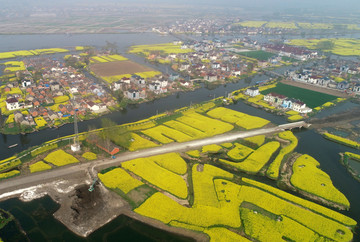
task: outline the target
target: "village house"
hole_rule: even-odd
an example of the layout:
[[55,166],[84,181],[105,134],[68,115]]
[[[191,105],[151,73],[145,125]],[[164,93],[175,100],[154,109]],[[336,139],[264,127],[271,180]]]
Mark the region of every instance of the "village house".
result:
[[205,76],[205,80],[209,82],[213,82],[218,80],[218,78],[216,74],[215,74],[209,73],[211,74],[208,74]]
[[125,94],[127,95],[125,95],[128,99],[132,100],[136,100],[140,99],[140,91],[138,90],[130,89],[128,90],[127,90]]
[[360,83],[356,83],[353,87],[352,91],[353,89],[353,93],[354,91],[356,94],[360,94]]
[[160,83],[156,82],[153,82],[148,84],[149,90],[154,92],[159,91],[161,87]]
[[20,106],[18,100],[15,98],[10,98],[6,100],[6,108],[11,111],[12,110],[20,109]]
[[32,85],[32,81],[29,79],[23,79],[21,82],[22,87],[24,87],[24,88]]
[[256,96],[260,94],[259,89],[256,87],[251,87],[247,89],[246,88],[245,94],[252,97]]
[[264,95],[264,100],[274,105],[279,106],[283,104],[283,102],[286,98],[287,97],[276,93],[270,93],[266,95]]

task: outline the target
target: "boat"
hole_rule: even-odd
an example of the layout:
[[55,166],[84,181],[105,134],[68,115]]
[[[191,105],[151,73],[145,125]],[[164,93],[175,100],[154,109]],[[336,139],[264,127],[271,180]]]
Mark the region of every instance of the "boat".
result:
[[18,144],[14,144],[7,147],[9,148],[13,148],[17,146],[18,146]]

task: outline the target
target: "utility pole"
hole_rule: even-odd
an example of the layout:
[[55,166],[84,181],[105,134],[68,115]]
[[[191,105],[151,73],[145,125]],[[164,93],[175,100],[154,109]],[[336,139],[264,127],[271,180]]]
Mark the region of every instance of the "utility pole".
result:
[[74,118],[74,134],[75,134],[73,142],[75,142],[71,145],[71,149],[73,152],[77,152],[80,151],[80,145],[78,132],[77,115],[76,113],[77,109],[75,109]]

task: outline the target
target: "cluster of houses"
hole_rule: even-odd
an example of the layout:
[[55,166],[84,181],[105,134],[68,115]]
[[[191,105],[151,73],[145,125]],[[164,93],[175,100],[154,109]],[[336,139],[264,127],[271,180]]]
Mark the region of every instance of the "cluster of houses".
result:
[[123,92],[125,98],[132,100],[146,99],[147,98],[153,96],[167,93],[171,91],[176,90],[176,85],[178,84],[187,88],[193,85],[191,81],[186,81],[180,78],[179,74],[163,75],[158,75],[152,78],[146,79],[138,75],[134,74],[130,77],[124,77],[117,81],[111,84],[111,91],[119,91]]
[[[311,108],[307,107],[305,103],[299,100],[292,98],[287,97],[283,95],[275,93],[269,93],[265,95],[264,95],[263,99],[271,105],[276,107],[280,109],[291,110],[293,110],[302,114],[306,114],[312,112]],[[251,87],[247,89],[246,88],[245,94],[249,96],[254,97],[258,95],[260,95],[259,89],[256,87]]]
[[[31,72],[27,71],[21,72],[22,79],[18,82],[10,82],[4,87],[3,92],[6,97],[6,109],[9,111],[14,111],[15,122],[24,125],[34,125],[33,118],[42,117],[51,124],[58,120],[74,115],[75,113],[83,115],[94,113],[100,113],[109,111],[108,107],[117,105],[116,101],[102,86],[86,77],[71,67],[66,67],[58,61],[54,60],[46,60],[43,67],[41,68],[42,76],[41,80],[34,80]],[[38,68],[39,64],[30,59],[26,61],[28,67]],[[22,95],[18,92],[12,93],[15,88],[22,91]],[[25,110],[28,112],[20,112]]]
[[158,53],[153,53],[149,55],[148,59],[153,61],[164,62],[171,64],[174,70],[183,73],[185,76],[189,76],[193,79],[203,79],[209,82],[212,82],[220,80],[224,80],[227,78],[234,78],[246,73],[248,70],[248,62],[238,57],[239,56],[223,47],[230,46],[230,43],[225,43],[221,41],[214,41],[204,40],[202,41],[190,41],[182,45],[181,48],[194,50],[193,52],[185,53],[172,53],[168,54]]
[[343,91],[351,95],[360,95],[360,78],[356,77],[360,72],[360,66],[354,63],[353,62],[351,66],[347,65],[337,65],[333,63],[327,63],[329,64],[319,65],[313,68],[307,68],[297,71],[289,71],[286,73],[289,79],[295,81],[317,86],[327,88]]

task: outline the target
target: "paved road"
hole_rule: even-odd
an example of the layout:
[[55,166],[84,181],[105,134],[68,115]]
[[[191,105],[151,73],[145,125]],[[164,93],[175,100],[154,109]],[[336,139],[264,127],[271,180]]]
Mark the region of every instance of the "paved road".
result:
[[208,138],[181,143],[172,143],[158,147],[131,152],[125,152],[120,154],[114,159],[100,160],[63,167],[58,168],[40,173],[36,173],[25,176],[21,176],[7,180],[0,181],[0,194],[12,191],[53,181],[58,179],[79,176],[85,176],[89,171],[92,176],[96,176],[97,171],[105,168],[118,165],[122,162],[132,159],[157,155],[166,153],[197,149],[205,145],[214,144],[218,144],[235,141],[236,139],[279,132],[283,131],[286,128],[291,128],[305,126],[300,121],[299,124],[295,124],[281,125],[276,127],[259,129],[248,131],[232,132]]

